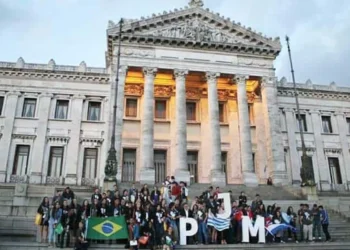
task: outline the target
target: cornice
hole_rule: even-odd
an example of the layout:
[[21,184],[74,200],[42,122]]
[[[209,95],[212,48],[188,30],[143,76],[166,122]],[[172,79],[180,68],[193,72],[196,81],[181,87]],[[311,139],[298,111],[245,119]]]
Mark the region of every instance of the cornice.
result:
[[47,142],[54,143],[59,143],[68,144],[68,143],[70,139],[70,137],[62,136],[48,136],[46,137],[47,141]]
[[101,145],[103,143],[104,139],[102,138],[91,138],[81,137],[80,139],[80,143],[95,143],[99,145]]
[[34,135],[20,134],[12,134],[12,138],[15,139],[29,140],[33,140],[38,136]]
[[[337,91],[337,92],[329,90],[306,89],[304,89],[298,88],[298,93],[300,98],[322,99],[336,100],[341,101],[350,101],[350,90],[349,88],[349,92],[343,92]],[[294,89],[290,87],[277,87],[277,95],[283,97],[294,97]]]

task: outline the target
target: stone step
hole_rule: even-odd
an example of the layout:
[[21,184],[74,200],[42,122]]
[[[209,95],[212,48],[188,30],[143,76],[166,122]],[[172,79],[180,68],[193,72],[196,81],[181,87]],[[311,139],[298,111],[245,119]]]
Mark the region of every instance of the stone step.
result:
[[[337,242],[322,243],[324,242],[316,243],[288,243],[284,244],[280,243],[266,244],[242,244],[220,245],[197,245],[177,246],[176,249],[187,250],[198,249],[209,250],[240,249],[238,250],[255,249],[273,250],[282,248],[285,250],[321,250],[325,249],[340,250],[346,250],[350,249],[350,242],[341,242]],[[47,244],[43,244],[39,243],[18,241],[19,240],[11,241],[6,241],[2,240],[0,243],[0,249],[13,250],[23,249],[30,250],[42,250],[47,249]],[[110,245],[103,244],[99,245],[92,245],[88,250],[98,250],[121,249],[125,249],[124,245]]]

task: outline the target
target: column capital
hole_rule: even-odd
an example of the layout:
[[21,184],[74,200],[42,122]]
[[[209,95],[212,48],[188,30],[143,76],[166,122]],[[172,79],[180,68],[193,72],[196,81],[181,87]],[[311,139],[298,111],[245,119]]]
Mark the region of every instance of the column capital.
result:
[[18,91],[11,91],[5,94],[8,96],[19,96],[22,94]]
[[236,74],[233,78],[237,85],[244,85],[245,87],[246,83],[246,80],[250,78],[248,77],[250,76],[241,74]]
[[261,79],[261,86],[263,90],[266,87],[276,87],[277,85],[277,77],[271,76],[263,76]]
[[215,84],[217,79],[220,75],[220,73],[216,72],[206,72],[206,78],[208,82],[215,82]]
[[126,76],[128,70],[128,66],[123,65],[119,67],[119,76]]
[[174,69],[174,73],[175,79],[178,79],[185,80],[187,73],[188,75],[188,70],[180,69]]
[[155,77],[157,72],[157,68],[151,67],[143,67],[142,71],[143,71],[144,76],[150,76]]

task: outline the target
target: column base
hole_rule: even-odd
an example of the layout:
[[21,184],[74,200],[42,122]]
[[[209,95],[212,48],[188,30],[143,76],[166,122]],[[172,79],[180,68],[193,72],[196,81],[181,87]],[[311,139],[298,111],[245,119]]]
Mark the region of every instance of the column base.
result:
[[245,172],[243,174],[243,180],[245,185],[249,187],[256,187],[260,184],[259,183],[258,179],[255,173]]
[[278,186],[284,186],[288,185],[288,177],[286,172],[284,171],[274,171],[273,173],[272,171],[272,176],[271,176],[273,181],[273,185]]
[[183,181],[184,182],[189,186],[191,182],[191,179],[190,172],[186,170],[175,170],[175,177],[177,182]]
[[119,167],[118,166],[117,171],[116,177],[117,183],[121,183],[122,181],[122,169],[123,168]]
[[211,184],[215,186],[222,186],[226,185],[226,174],[224,172],[215,170],[216,171],[211,171]]
[[150,184],[154,185],[155,183],[155,169],[144,169],[140,171],[140,183],[145,184]]
[[41,173],[33,173],[30,175],[29,182],[31,184],[42,184],[42,178]]
[[313,187],[302,187],[302,194],[306,197],[308,201],[316,201],[318,200],[317,187],[315,186],[311,186]]
[[67,174],[67,175],[64,179],[65,186],[66,185],[77,185],[77,176],[74,174]]

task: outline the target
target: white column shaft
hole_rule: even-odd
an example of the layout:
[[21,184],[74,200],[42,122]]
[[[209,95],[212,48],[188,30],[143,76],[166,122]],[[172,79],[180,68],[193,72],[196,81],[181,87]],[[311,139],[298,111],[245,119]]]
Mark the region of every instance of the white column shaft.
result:
[[247,99],[246,88],[246,82],[247,76],[236,76],[237,86],[237,96],[239,116],[240,140],[241,146],[242,172],[252,173],[254,172],[254,168],[252,152],[251,134],[248,105]]
[[187,160],[187,128],[186,105],[186,77],[187,71],[175,70],[176,92],[176,154],[177,162],[176,169],[183,171],[188,171]]
[[154,126],[154,81],[156,73],[156,68],[144,68],[144,74],[145,78],[144,87],[143,112],[142,120],[141,143],[141,166],[142,170],[154,169]]
[[219,106],[217,90],[217,78],[219,74],[210,72],[208,72],[207,75],[208,89],[209,119],[210,123],[211,145],[211,171],[222,172],[221,161],[221,136],[219,116]]

